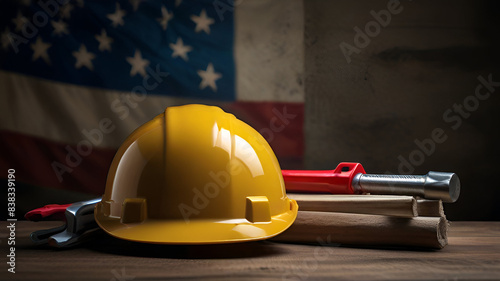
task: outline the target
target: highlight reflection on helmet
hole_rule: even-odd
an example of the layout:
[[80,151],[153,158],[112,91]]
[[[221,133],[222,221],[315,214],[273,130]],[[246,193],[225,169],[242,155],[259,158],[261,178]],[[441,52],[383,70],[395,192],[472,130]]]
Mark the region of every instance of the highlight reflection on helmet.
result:
[[279,234],[291,225],[295,219],[298,207],[295,201],[287,198],[278,161],[265,139],[255,130],[240,120],[216,107],[200,105],[188,105],[170,108],[133,132],[119,149],[109,171],[105,193],[101,202],[96,206],[95,215],[97,223],[108,233],[119,238],[141,242],[175,244],[193,244],[224,243],[265,239]]

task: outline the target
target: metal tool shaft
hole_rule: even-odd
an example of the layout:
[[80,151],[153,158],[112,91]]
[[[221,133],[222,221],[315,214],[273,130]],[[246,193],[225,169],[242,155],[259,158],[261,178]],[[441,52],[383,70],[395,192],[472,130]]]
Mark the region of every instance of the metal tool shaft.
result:
[[352,183],[353,189],[358,193],[386,194],[399,195],[407,195],[418,196],[430,199],[440,199],[446,202],[455,202],[458,198],[460,191],[460,182],[457,175],[453,173],[435,172],[432,171],[425,175],[404,175],[364,174],[360,173],[354,176]]

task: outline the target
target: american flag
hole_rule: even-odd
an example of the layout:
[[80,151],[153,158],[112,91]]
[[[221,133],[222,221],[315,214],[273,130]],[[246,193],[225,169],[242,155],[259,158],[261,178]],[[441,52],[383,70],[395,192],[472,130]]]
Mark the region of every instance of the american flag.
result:
[[[57,1],[34,2],[27,6],[12,5],[3,10],[4,18],[12,18],[4,28],[2,35],[2,45],[5,51],[12,54],[4,58],[2,69],[72,84],[141,93],[231,101],[235,100],[235,69],[233,57],[233,17],[227,16],[220,20],[211,0],[187,2],[177,1],[77,1],[59,5]],[[161,83],[157,83],[155,75],[164,78]]]
[[163,111],[168,106],[195,103],[217,105],[254,127],[269,141],[283,168],[300,168],[302,164],[304,103],[303,78],[303,10],[301,1],[274,1],[268,0],[234,1],[219,0],[175,1],[132,0],[114,1],[80,0],[48,0],[24,1],[3,1],[0,11],[0,143],[0,170],[16,169],[17,181],[39,197],[27,209],[37,207],[43,203],[71,202],[77,199],[74,194],[102,195],[109,165],[117,148],[134,129]]

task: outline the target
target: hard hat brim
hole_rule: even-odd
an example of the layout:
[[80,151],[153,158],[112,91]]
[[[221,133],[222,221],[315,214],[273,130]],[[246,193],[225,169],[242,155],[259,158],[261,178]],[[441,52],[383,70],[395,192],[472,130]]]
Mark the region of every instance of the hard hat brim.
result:
[[263,240],[273,237],[283,232],[294,222],[297,215],[298,204],[294,200],[290,200],[291,206],[291,210],[272,217],[270,222],[264,222],[252,223],[245,219],[194,219],[189,221],[177,220],[147,219],[141,223],[129,224],[121,223],[120,218],[114,217],[104,216],[101,210],[101,204],[97,204],[94,214],[97,223],[105,232],[114,237],[130,241],[157,244],[211,244],[232,243]]

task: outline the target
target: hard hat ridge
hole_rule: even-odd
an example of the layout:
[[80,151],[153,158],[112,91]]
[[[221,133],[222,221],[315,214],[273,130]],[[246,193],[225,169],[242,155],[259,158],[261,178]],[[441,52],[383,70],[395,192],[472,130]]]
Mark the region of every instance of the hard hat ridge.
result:
[[142,242],[172,244],[197,244],[224,243],[265,239],[279,234],[292,224],[297,214],[297,203],[287,197],[279,164],[271,148],[262,136],[248,125],[217,107],[201,105],[187,105],[168,108],[162,113],[133,132],[118,150],[110,169],[102,201],[96,206],[95,217],[99,225],[108,233],[119,238]]

